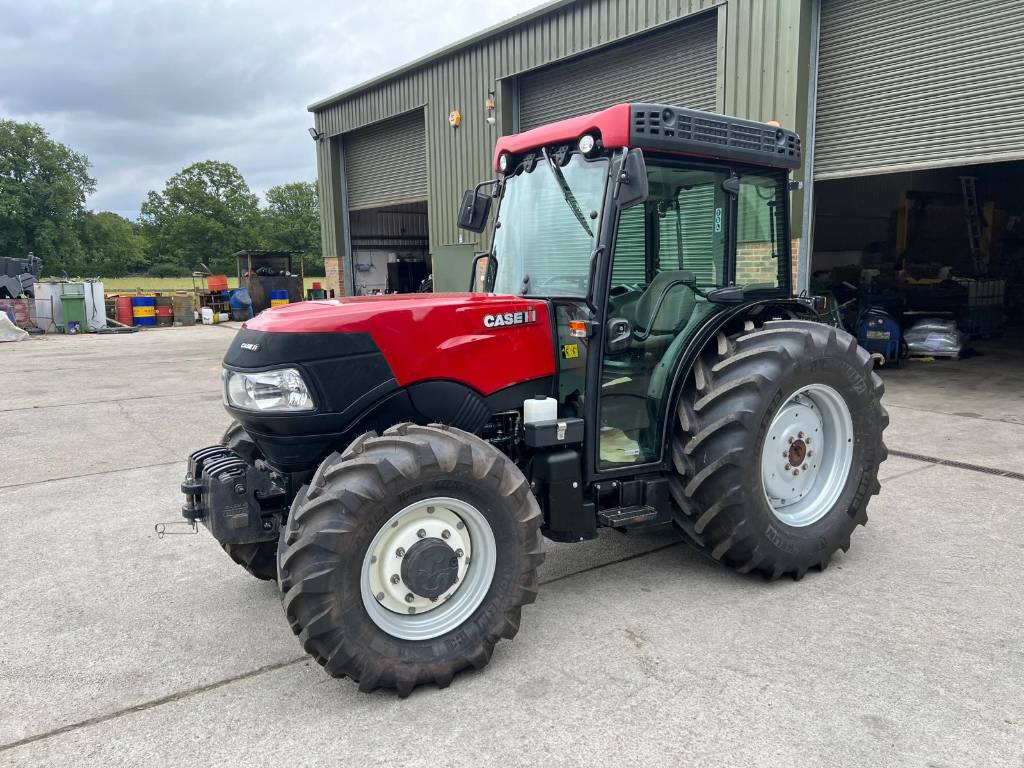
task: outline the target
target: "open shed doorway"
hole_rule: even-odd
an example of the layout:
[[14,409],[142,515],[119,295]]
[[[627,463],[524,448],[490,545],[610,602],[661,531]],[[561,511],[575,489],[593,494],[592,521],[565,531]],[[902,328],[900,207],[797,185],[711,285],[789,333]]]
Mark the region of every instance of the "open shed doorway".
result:
[[431,273],[427,201],[385,206],[350,211],[350,235],[352,251],[352,272],[355,295],[372,295],[388,293],[410,293],[429,288],[429,282],[425,283]]
[[[890,360],[881,370],[887,384],[887,400],[913,408],[931,408],[953,415],[976,415],[985,419],[1024,424],[1024,160],[822,181],[815,182],[815,211],[811,291],[833,295],[840,305],[845,303],[844,318],[850,330],[859,331],[862,345],[869,330],[857,317],[870,308],[881,308],[897,322],[903,339],[914,347],[898,371]],[[976,200],[978,242],[971,244],[971,199]]]

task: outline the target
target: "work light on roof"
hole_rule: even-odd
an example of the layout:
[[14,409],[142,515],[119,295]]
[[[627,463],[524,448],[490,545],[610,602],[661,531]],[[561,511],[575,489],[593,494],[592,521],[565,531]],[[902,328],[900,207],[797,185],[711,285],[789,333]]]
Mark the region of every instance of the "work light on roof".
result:
[[505,152],[499,156],[498,161],[498,166],[500,171],[504,173],[508,170],[509,162],[509,153]]
[[579,140],[578,145],[579,151],[585,155],[588,155],[594,148],[596,144],[595,138],[589,134],[584,134]]

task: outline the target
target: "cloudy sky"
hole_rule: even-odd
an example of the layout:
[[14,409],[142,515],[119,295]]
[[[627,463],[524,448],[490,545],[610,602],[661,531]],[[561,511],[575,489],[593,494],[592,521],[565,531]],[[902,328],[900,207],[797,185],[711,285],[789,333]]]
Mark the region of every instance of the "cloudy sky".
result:
[[313,144],[306,130],[313,123],[307,105],[540,4],[540,0],[377,0],[370,2],[347,0],[184,0],[162,2],[145,0],[0,0],[0,118],[39,122],[53,137],[90,156],[98,190],[88,203],[95,210],[113,210],[132,219],[149,189],[161,189],[166,178],[189,163],[214,158],[234,163],[257,193],[281,182],[315,179]]

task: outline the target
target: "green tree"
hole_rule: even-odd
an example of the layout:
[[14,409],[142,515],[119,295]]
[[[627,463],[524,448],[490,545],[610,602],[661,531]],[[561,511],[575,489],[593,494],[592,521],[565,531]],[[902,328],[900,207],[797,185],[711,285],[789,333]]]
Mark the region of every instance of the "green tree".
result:
[[269,249],[303,251],[305,269],[308,273],[323,274],[323,268],[318,197],[316,185],[310,182],[293,182],[272,187],[265,192],[267,205],[263,212],[263,245]]
[[140,210],[140,219],[147,242],[147,260],[151,263],[171,263],[179,265],[186,274],[203,262],[215,272],[232,272],[234,267],[232,255],[235,251],[259,246],[260,215],[257,197],[251,191],[238,169],[229,163],[209,160],[192,164],[170,178],[161,192],[150,191]]
[[144,249],[145,244],[137,225],[113,212],[88,212],[82,220],[80,237],[84,254],[82,271],[90,275],[113,277],[139,273],[145,269],[146,263]]
[[81,268],[82,251],[77,229],[85,213],[85,198],[95,190],[95,181],[89,174],[90,163],[86,156],[49,137],[39,124],[0,120],[0,255],[22,256],[31,251],[43,259],[46,271],[56,273],[63,270],[72,273]]

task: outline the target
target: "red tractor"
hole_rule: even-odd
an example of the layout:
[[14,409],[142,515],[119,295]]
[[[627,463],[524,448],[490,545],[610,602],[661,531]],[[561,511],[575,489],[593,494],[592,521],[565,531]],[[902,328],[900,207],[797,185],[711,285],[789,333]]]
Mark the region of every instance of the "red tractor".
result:
[[800,139],[776,126],[664,105],[625,104],[500,139],[494,157],[495,178],[465,193],[458,225],[482,233],[497,201],[491,248],[475,259],[467,293],[397,295],[304,302],[263,312],[241,328],[224,358],[224,405],[234,420],[221,444],[192,453],[184,486],[186,519],[202,522],[232,558],[258,578],[279,580],[286,617],[304,647],[331,675],[352,677],[364,691],[390,686],[403,696],[423,682],[444,687],[461,668],[485,666],[497,641],[517,634],[522,606],[535,601],[543,537],[564,543],[592,539],[602,526],[628,531],[675,524],[694,547],[727,566],[773,579],[826,567],[836,550],[846,550],[878,483],[887,415],[880,402],[883,388],[868,354],[844,331],[818,322],[812,300],[792,297],[789,171],[800,163]]

